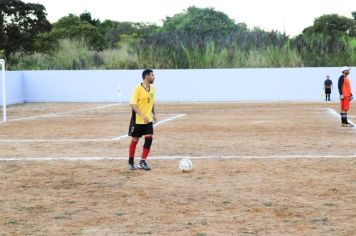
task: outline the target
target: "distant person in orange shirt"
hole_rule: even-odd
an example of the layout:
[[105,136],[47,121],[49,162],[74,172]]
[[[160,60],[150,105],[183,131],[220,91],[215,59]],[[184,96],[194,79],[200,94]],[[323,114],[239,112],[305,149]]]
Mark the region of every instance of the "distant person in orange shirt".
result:
[[347,117],[347,113],[349,110],[349,106],[350,102],[353,98],[353,96],[351,90],[351,86],[350,82],[349,75],[351,68],[345,66],[345,67],[342,68],[342,75],[339,77],[338,86],[339,91],[340,95],[340,108],[341,112],[340,113],[342,126],[347,127],[353,127],[354,125],[348,122]]
[[327,75],[326,78],[327,78],[324,82],[325,99],[325,101],[330,101],[330,96],[333,85],[332,80],[331,80],[329,75]]

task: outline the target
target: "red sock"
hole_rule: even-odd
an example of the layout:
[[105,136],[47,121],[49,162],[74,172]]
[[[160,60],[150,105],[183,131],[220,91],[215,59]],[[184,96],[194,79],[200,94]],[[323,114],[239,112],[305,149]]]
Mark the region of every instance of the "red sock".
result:
[[136,146],[138,142],[138,141],[131,140],[131,142],[129,146],[129,158],[134,158],[135,154]]
[[146,160],[147,157],[150,151],[150,149],[143,147],[142,155],[141,156],[142,160]]

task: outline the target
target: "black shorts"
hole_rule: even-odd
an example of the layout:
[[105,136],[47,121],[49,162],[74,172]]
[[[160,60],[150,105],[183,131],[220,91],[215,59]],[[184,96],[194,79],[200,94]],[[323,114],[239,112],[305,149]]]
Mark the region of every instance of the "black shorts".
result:
[[153,135],[153,124],[151,121],[150,123],[144,124],[134,124],[130,125],[129,131],[128,135],[130,136],[139,138],[145,135]]
[[331,88],[325,88],[325,94],[331,94]]
[[145,135],[153,135],[153,124],[152,122],[145,124],[137,124],[134,122],[130,122],[129,130],[128,135],[134,137],[139,138]]

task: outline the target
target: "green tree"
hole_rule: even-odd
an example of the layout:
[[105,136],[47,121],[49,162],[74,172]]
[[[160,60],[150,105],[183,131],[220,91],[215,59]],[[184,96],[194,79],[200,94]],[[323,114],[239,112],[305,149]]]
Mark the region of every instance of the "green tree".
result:
[[40,4],[25,3],[19,0],[0,0],[0,50],[4,51],[5,58],[8,58],[13,52],[20,51],[28,52],[34,50],[34,39],[37,34],[41,32],[47,32],[51,30],[51,25],[46,18],[46,14],[44,6]]
[[348,64],[354,60],[352,55],[355,53],[355,48],[352,47],[353,38],[356,38],[356,20],[334,14],[320,16],[315,19],[313,25],[305,29],[302,34],[293,39],[293,43],[303,59],[305,66],[337,66],[345,64]]
[[92,25],[94,26],[98,26],[100,24],[100,20],[98,19],[93,19],[91,15],[92,14],[86,11],[84,13],[80,14],[79,19],[80,17],[80,20],[87,22]]
[[314,20],[314,22],[313,26],[306,28],[303,32],[303,34],[309,34],[318,33],[336,36],[341,36],[348,35],[346,36],[356,37],[356,20],[335,14],[332,14],[328,15],[324,15],[319,17]]
[[222,12],[217,11],[212,8],[199,8],[192,6],[183,12],[172,17],[166,17],[163,23],[162,31],[166,32],[175,31],[184,31],[193,34],[197,34],[200,36],[209,35],[213,34],[226,35],[236,27],[235,22]]
[[[55,43],[60,39],[68,39],[75,40],[79,41],[84,40],[88,45],[91,49],[98,50],[105,48],[105,41],[103,35],[99,31],[97,27],[91,24],[86,21],[83,21],[78,17],[72,14],[61,18],[55,23],[54,22],[52,30],[50,33],[41,35],[38,38],[37,45],[42,45],[42,48],[46,49],[51,47],[51,45],[48,46],[47,42],[51,42],[53,38]],[[52,46],[54,45],[52,42]]]

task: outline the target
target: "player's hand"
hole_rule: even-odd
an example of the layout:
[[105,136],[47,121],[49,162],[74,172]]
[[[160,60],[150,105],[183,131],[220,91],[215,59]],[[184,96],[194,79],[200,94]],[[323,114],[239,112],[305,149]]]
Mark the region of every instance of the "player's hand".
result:
[[153,115],[153,123],[155,124],[157,121],[157,119],[155,115]]
[[149,123],[149,120],[147,116],[142,115],[141,118],[146,124]]
[[353,100],[353,95],[351,95],[349,99],[349,101]]
[[340,100],[343,100],[344,98],[344,96],[342,95],[340,95]]

